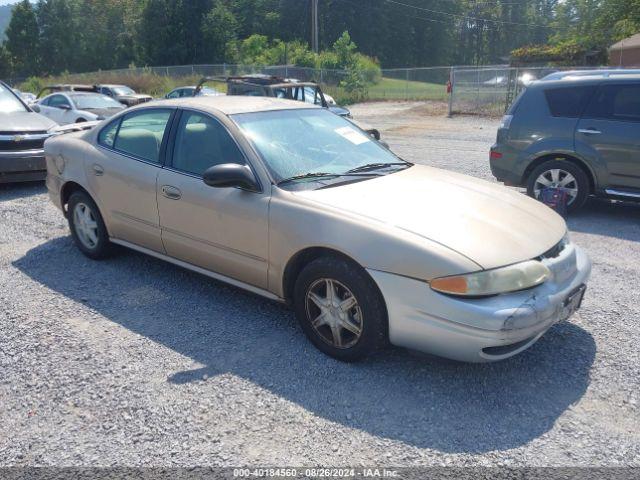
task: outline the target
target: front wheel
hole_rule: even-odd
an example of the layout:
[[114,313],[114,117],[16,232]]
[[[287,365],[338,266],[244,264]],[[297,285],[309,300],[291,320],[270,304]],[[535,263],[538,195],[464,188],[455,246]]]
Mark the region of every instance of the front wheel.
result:
[[567,193],[567,212],[574,212],[583,206],[587,199],[589,194],[589,181],[587,176],[581,168],[573,163],[562,159],[545,161],[533,170],[529,176],[527,182],[527,191],[528,195],[539,200],[543,188],[558,188]]
[[67,215],[70,228],[74,242],[81,252],[90,258],[95,259],[101,259],[109,256],[112,252],[113,245],[111,243],[104,222],[97,206],[90,196],[84,192],[79,191],[72,194],[68,202],[68,211]]
[[354,361],[362,359],[385,345],[387,340],[387,315],[385,303],[374,282],[362,267],[342,259],[333,257],[324,257],[313,261],[304,268],[297,279],[294,291],[294,304],[297,318],[310,341],[320,350],[326,354],[342,361]]

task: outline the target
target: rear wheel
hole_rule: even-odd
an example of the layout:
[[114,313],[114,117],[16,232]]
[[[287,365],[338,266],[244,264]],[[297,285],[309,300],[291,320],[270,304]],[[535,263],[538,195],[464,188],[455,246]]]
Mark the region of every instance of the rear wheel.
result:
[[72,194],[68,202],[68,212],[67,216],[72,236],[77,247],[87,256],[93,259],[101,259],[106,257],[112,253],[113,246],[109,240],[108,234],[102,217],[97,206],[88,194],[81,191],[77,191]]
[[333,257],[324,257],[313,261],[303,269],[297,279],[294,292],[294,304],[297,318],[310,341],[322,352],[342,361],[355,361],[363,358],[385,345],[387,340],[387,316],[386,307],[381,295],[373,281],[362,267],[342,259]]
[[527,182],[527,193],[534,198],[539,199],[543,188],[558,188],[567,193],[567,211],[574,212],[583,206],[587,199],[589,194],[589,181],[585,172],[578,166],[571,162],[561,159],[544,162],[533,170],[529,176]]

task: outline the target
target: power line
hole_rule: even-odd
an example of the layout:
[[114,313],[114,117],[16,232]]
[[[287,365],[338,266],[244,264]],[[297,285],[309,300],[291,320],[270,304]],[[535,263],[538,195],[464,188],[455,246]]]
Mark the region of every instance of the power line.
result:
[[438,14],[469,21],[471,20],[487,22],[506,25],[523,26],[539,28],[553,28],[553,27],[545,25],[526,23],[497,20],[477,17],[473,17],[462,14],[458,14],[430,9],[407,4],[393,0],[383,0],[384,2],[415,9],[421,11]]
[[[398,13],[398,14],[410,19],[415,20],[419,20],[426,21],[432,23],[436,23],[448,25],[452,25],[452,20],[444,20],[440,19],[428,18],[423,17],[412,14]],[[465,15],[460,15],[457,17],[451,19],[454,20],[483,20],[474,17],[470,17]],[[485,25],[484,24],[483,29],[489,31],[503,31],[502,28],[493,27]],[[357,4],[349,0],[340,0],[359,8],[362,8],[362,4]],[[368,8],[378,9],[383,7],[381,5],[369,5]],[[517,27],[522,25],[505,24],[505,27]],[[554,28],[549,26],[544,28]]]

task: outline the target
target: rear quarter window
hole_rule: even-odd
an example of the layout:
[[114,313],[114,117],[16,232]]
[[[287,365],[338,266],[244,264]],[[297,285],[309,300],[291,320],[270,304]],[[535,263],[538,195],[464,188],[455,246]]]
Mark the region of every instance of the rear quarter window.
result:
[[114,147],[115,140],[115,136],[121,119],[116,119],[118,120],[112,122],[102,129],[99,134],[98,139],[99,144],[110,148]]
[[551,115],[555,117],[574,118],[578,118],[597,87],[591,86],[573,86],[571,87],[553,88],[545,90],[545,96]]

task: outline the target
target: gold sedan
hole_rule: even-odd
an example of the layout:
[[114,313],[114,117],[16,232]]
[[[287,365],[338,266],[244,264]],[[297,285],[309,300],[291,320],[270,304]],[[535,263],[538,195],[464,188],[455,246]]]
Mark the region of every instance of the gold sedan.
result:
[[481,180],[404,161],[348,121],[321,108],[290,101],[265,98],[220,96],[187,98],[146,104],[128,110],[90,130],[58,136],[46,142],[47,184],[52,201],[66,214],[75,244],[86,256],[97,259],[110,255],[114,244],[126,246],[280,302],[292,304],[304,332],[320,350],[340,360],[357,360],[389,343],[461,360],[476,362],[499,360],[515,355],[535,343],[554,323],[567,319],[580,306],[591,264],[584,252],[568,240],[564,219],[545,206],[521,194]]

